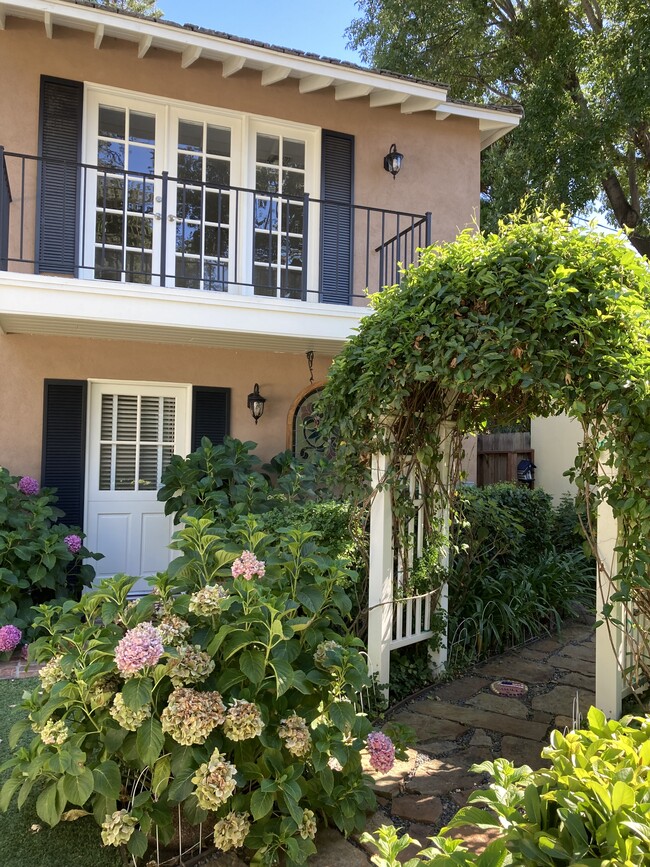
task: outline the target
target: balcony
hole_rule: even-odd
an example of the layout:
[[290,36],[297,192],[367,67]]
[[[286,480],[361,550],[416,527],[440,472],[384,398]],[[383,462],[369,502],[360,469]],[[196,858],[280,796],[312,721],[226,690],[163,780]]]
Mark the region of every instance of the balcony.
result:
[[366,294],[400,281],[400,269],[417,261],[419,249],[431,243],[431,214],[408,213],[321,199],[269,189],[250,189],[205,182],[189,177],[173,177],[167,172],[157,175],[4,151],[0,147],[0,271],[53,276],[135,290],[186,290],[207,299],[226,295],[289,302],[365,306]]

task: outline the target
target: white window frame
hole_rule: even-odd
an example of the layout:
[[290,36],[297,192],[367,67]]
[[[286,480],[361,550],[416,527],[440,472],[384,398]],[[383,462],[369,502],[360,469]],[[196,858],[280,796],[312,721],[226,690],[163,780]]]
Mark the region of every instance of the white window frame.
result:
[[[96,164],[97,129],[99,105],[103,103],[144,113],[155,113],[157,120],[157,137],[163,136],[156,144],[155,175],[167,170],[174,178],[177,147],[178,119],[188,119],[231,128],[231,185],[255,190],[256,134],[260,133],[305,140],[305,191],[313,199],[320,198],[321,128],[270,117],[116,88],[86,81],[84,91],[84,120],[82,136],[82,150],[84,162],[90,165]],[[239,284],[229,283],[229,293],[253,295],[252,278],[253,231],[252,198],[249,194],[250,202],[239,209],[238,222],[239,245],[235,254],[238,258]],[[318,226],[318,209],[311,208],[307,254],[308,284],[315,287],[304,300],[318,301],[318,278],[320,243],[320,232]],[[94,262],[95,228],[95,200],[88,202],[87,195],[84,231],[86,249],[80,251],[80,262]],[[175,229],[167,237],[167,271],[170,284],[174,275]],[[169,230],[171,223],[168,216],[173,214],[175,228],[175,201],[169,200],[167,220],[158,212],[159,237],[162,230]],[[154,245],[152,271],[159,272],[155,256],[160,260],[159,240]],[[94,277],[94,268],[83,268],[80,276]],[[205,297],[205,290],[179,289],[181,293],[196,292]],[[153,196],[160,198],[157,187]]]

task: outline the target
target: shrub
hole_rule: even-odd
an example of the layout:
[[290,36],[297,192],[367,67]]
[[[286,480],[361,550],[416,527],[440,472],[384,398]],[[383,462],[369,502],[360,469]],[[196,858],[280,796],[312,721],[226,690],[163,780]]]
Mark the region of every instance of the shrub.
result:
[[578,604],[593,604],[595,593],[594,568],[581,551],[559,553],[551,549],[539,553],[537,561],[530,563],[514,563],[498,571],[477,574],[472,585],[472,596],[466,596],[461,608],[454,599],[456,574],[452,572],[449,590],[450,608],[449,629],[451,656],[483,657],[521,643],[545,632],[560,629],[561,621],[576,614]]
[[561,552],[579,550],[584,549],[586,540],[581,528],[587,524],[587,510],[583,501],[578,502],[568,494],[565,494],[554,511],[552,535],[555,549]]
[[90,811],[102,828],[105,843],[125,843],[132,856],[145,856],[148,835],[157,826],[162,841],[170,839],[178,804],[189,822],[215,821],[215,842],[223,849],[243,845],[258,852],[258,863],[275,864],[283,852],[287,865],[302,863],[314,850],[315,817],[323,817],[347,833],[362,827],[366,811],[374,806],[374,795],[361,769],[360,749],[371,728],[366,717],[355,712],[355,695],[368,681],[358,639],[342,636],[351,602],[341,586],[339,566],[314,540],[314,534],[299,529],[267,535],[250,516],[224,532],[206,518],[187,517],[174,543],[181,555],[155,580],[153,593],[136,601],[126,600],[134,579],[116,577],[85,594],[80,601],[41,609],[37,624],[48,634],[34,643],[33,657],[47,664],[40,674],[44,693],[37,690],[24,703],[30,718],[11,733],[13,743],[30,724],[37,733],[29,748],[18,750],[11,763],[12,774],[1,792],[0,805],[5,807],[16,792],[21,804],[37,781],[45,784],[35,805],[41,819],[53,826],[72,808],[75,816]]
[[91,565],[81,563],[86,558],[99,559],[101,555],[93,554],[83,546],[83,535],[79,529],[56,522],[64,513],[56,508],[57,497],[52,489],[40,489],[37,481],[27,476],[22,477],[13,476],[5,469],[0,467],[0,625],[12,624],[21,629],[28,627],[33,617],[31,606],[53,599],[66,598],[80,593],[82,587],[90,584],[95,573]]
[[505,482],[480,488],[465,487],[458,494],[456,506],[456,519],[453,530],[455,547],[454,572],[468,578],[511,562],[533,562],[539,553],[553,546],[553,513],[551,497],[540,489],[533,490]]
[[[627,717],[619,721],[607,720],[602,712],[592,707],[588,714],[589,729],[570,732],[566,735],[553,731],[550,744],[542,753],[551,763],[551,767],[534,772],[527,766],[517,768],[503,758],[473,766],[471,771],[488,773],[494,778],[489,790],[470,793],[467,806],[461,809],[438,837],[431,838],[432,846],[404,864],[408,867],[423,865],[476,865],[480,867],[499,867],[510,864],[531,867],[573,864],[588,867],[599,865],[642,865],[650,863],[650,781],[647,771],[650,760],[650,717]],[[365,834],[365,839],[375,845],[380,855],[372,858],[377,867],[399,867],[398,854],[413,841],[407,837],[398,838],[393,828],[382,828],[374,838]],[[452,840],[443,836],[447,830],[469,825],[481,829],[500,828],[500,834],[481,855],[468,852],[460,840]]]
[[257,444],[226,437],[222,444],[213,445],[209,439],[204,437],[199,448],[185,457],[174,455],[163,473],[162,486],[158,492],[158,499],[165,502],[165,515],[174,514],[174,522],[178,524],[186,513],[195,515],[208,513],[218,515],[223,521],[234,521],[241,515],[265,513],[284,501],[289,502],[314,496],[317,468],[307,463],[296,461],[290,452],[281,453],[265,466],[253,452]]

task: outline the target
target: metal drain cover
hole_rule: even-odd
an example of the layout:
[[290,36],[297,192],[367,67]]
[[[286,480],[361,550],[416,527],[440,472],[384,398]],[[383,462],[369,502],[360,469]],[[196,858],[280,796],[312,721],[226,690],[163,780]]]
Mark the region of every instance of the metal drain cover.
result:
[[528,687],[523,683],[518,681],[506,679],[501,679],[491,683],[491,691],[497,695],[508,697],[520,697],[525,695],[528,691]]

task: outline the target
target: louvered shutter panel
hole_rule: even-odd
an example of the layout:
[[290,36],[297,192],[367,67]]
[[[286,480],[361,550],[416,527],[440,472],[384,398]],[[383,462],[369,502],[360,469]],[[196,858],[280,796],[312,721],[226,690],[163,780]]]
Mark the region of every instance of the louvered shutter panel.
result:
[[230,413],[230,389],[211,387],[193,387],[192,426],[191,447],[194,452],[200,445],[202,437],[208,437],[213,444],[221,444],[229,433]]
[[322,205],[321,222],[321,261],[320,300],[326,303],[350,304],[352,287],[353,241],[353,186],[354,136],[323,130],[322,142],[321,198],[327,203]]
[[63,274],[74,274],[77,257],[80,172],[79,166],[82,125],[83,83],[43,77],[41,81],[40,136],[39,193],[36,271]]
[[83,381],[45,380],[43,447],[41,481],[43,486],[57,488],[58,507],[65,512],[64,523],[82,527],[84,511],[84,494],[87,384]]

